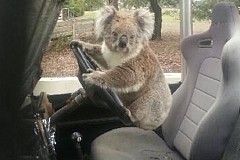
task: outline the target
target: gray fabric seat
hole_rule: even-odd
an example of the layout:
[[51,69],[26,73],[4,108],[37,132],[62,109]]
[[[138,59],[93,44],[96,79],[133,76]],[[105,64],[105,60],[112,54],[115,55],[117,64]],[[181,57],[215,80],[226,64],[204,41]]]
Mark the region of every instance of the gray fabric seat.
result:
[[162,126],[162,130],[163,138],[159,137],[154,131],[146,131],[138,128],[130,127],[121,128],[113,130],[102,135],[95,139],[92,145],[92,155],[94,160],[157,160],[161,159],[168,160],[220,160],[224,150],[229,139],[230,135],[238,116],[240,103],[240,82],[237,81],[240,79],[240,55],[234,52],[240,52],[233,49],[239,44],[235,43],[231,40],[226,45],[226,42],[232,38],[240,26],[240,21],[237,8],[233,3],[219,3],[214,7],[212,15],[212,22],[209,30],[202,34],[190,36],[184,39],[181,46],[181,50],[187,64],[187,76],[180,88],[173,94],[173,104],[169,114]]

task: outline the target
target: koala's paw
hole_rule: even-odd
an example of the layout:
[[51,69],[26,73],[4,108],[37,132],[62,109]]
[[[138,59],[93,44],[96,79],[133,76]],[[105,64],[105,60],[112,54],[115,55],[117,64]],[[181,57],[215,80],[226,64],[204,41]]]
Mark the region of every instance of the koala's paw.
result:
[[73,40],[72,42],[71,40],[70,47],[73,48],[75,46],[81,47],[79,48],[84,52],[87,50],[85,46],[86,46],[86,43],[82,41]]
[[73,48],[75,47],[73,46],[79,46],[81,49],[81,44],[78,42],[80,41],[74,40],[70,42],[70,47]]
[[133,117],[133,116],[131,112],[128,108],[125,108],[125,110],[130,119],[133,123],[137,123],[137,119]]
[[105,72],[97,71],[93,71],[90,73],[86,73],[82,74],[83,81],[87,84],[96,85],[101,87],[105,87],[105,82],[102,76],[104,73]]

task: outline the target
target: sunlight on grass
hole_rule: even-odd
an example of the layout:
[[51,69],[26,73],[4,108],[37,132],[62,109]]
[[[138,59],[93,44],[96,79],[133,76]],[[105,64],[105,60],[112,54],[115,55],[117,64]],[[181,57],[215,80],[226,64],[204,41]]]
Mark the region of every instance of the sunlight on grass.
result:
[[95,19],[96,15],[96,11],[85,11],[83,17],[83,18],[90,19]]
[[175,22],[179,22],[179,18],[178,17],[174,17],[170,15],[163,15],[162,18],[164,22],[170,23]]

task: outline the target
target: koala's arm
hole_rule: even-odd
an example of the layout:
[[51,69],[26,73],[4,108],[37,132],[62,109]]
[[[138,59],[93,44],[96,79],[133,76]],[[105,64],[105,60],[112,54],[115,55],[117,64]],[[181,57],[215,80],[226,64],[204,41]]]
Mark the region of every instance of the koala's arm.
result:
[[133,69],[133,70],[130,69],[123,66],[119,67],[117,67],[111,70],[106,71],[103,77],[105,79],[106,83],[106,87],[108,87],[119,92],[127,93],[128,92],[137,91],[145,84],[146,80],[146,78],[143,72],[137,71]]
[[125,93],[136,91],[138,91],[146,82],[146,81],[148,78],[144,72],[140,71],[135,71],[134,69],[130,69],[125,66],[117,67],[116,67],[113,69],[107,70],[103,72],[97,71],[95,71],[89,74],[85,74],[84,73],[83,78],[86,83],[92,84],[105,88],[110,88],[115,91]]
[[90,57],[94,59],[97,63],[98,64],[102,67],[105,68],[107,68],[106,62],[101,52],[101,45],[97,44],[93,44],[81,41],[78,41],[78,45],[81,47],[82,47],[83,52],[87,53]]
[[[137,91],[151,79],[159,75],[159,71],[161,71],[161,68],[155,55],[149,48],[146,48],[145,51],[141,52],[139,56],[135,58],[128,61],[128,62],[110,69],[103,72],[95,71],[89,74],[84,74],[83,76],[83,80],[87,83],[96,85],[105,88],[109,88],[115,91],[125,93],[131,92],[135,92]],[[164,76],[163,74],[162,72],[162,76]]]

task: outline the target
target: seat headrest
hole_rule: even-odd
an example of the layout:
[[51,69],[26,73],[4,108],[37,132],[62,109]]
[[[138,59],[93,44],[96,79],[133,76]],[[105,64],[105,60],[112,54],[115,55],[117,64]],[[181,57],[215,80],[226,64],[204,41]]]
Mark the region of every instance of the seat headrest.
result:
[[207,31],[200,34],[192,35],[187,37],[182,41],[181,50],[184,57],[186,61],[191,61],[189,62],[194,64],[195,66],[196,62],[192,60],[195,59],[199,62],[205,58],[210,57],[214,57],[221,58],[222,48],[229,39],[233,36],[240,26],[240,19],[238,10],[234,3],[232,3],[222,2],[215,5],[212,11],[212,21],[210,27]]
[[[235,31],[237,26],[239,27],[240,25],[239,17],[239,13],[237,8],[234,3],[228,2],[221,2],[223,3],[218,3],[218,4],[214,6],[212,13],[212,22],[209,30],[213,30],[212,29],[216,30],[216,28],[219,28],[224,30],[226,36],[229,36],[229,39]],[[223,34],[225,34],[224,33],[220,33]],[[227,35],[228,34],[230,35]]]
[[234,23],[235,21],[235,19],[238,13],[238,11],[235,5],[233,4],[235,3],[231,3],[221,2],[223,3],[219,3],[214,6],[212,13],[212,22],[213,24],[230,23]]

